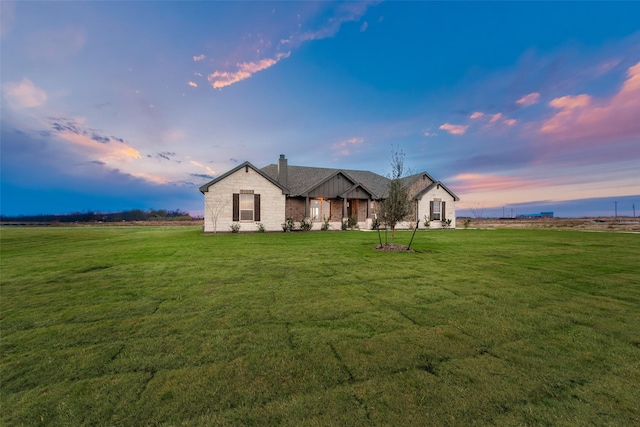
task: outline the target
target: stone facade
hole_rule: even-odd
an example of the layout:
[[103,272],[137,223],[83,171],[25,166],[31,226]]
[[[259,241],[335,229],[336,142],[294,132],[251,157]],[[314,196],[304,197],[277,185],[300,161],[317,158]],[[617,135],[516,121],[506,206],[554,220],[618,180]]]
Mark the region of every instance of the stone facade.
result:
[[[379,197],[384,196],[388,180],[372,172],[291,166],[287,166],[286,160],[282,154],[278,164],[258,169],[247,161],[199,188],[205,198],[205,211],[204,232],[230,232],[232,226],[238,226],[240,231],[258,231],[261,224],[266,231],[282,231],[282,224],[290,217],[298,228],[302,219],[309,217],[313,207],[318,217],[313,223],[312,230],[321,230],[325,219],[329,219],[330,229],[339,230],[348,217],[356,217],[358,226],[362,229],[370,229],[380,206]],[[410,212],[406,220],[398,224],[396,228],[413,228],[418,220],[424,229],[424,217],[432,217],[431,208],[436,201],[444,210],[444,218],[451,220],[450,227],[455,227],[455,201],[459,199],[439,181],[435,182],[425,171],[403,179],[412,201]],[[432,219],[429,228],[442,228],[441,219]],[[240,220],[240,218],[251,218],[253,214],[253,220]],[[313,200],[324,200],[319,204]],[[247,194],[254,195],[248,200]],[[327,212],[326,201],[330,204]]]
[[281,189],[250,167],[243,167],[212,185],[204,192],[205,200],[205,213],[204,232],[229,232],[233,223],[233,194],[252,190],[254,194],[260,194],[260,221],[236,221],[240,226],[240,231],[258,231],[258,223],[262,223],[267,231],[281,231],[285,216],[285,196]]

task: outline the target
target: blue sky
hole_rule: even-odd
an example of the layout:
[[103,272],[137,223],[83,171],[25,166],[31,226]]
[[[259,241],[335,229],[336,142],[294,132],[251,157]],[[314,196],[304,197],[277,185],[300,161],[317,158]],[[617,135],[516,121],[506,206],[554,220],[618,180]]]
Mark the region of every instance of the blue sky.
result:
[[197,187],[246,160],[261,168],[285,153],[290,164],[370,170],[385,175],[390,171],[389,158],[394,146],[406,153],[405,164],[415,172],[426,171],[449,186],[460,198],[458,215],[469,215],[480,207],[487,216],[553,210],[557,216],[613,215],[616,200],[619,215],[632,215],[632,206],[640,207],[640,2],[19,2],[1,1],[1,214],[6,215],[161,208],[202,213],[204,200]]

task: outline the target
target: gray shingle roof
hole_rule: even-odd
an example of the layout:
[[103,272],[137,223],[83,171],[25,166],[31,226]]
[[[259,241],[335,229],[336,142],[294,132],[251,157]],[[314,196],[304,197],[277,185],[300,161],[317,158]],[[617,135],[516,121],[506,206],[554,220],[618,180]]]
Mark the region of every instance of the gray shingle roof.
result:
[[[342,169],[295,166],[289,165],[287,172],[288,187],[290,196],[300,196],[304,194],[315,187],[320,183],[339,172],[350,178],[357,184],[359,183],[374,193],[374,198],[383,198],[386,194],[389,180],[385,177],[369,171]],[[275,164],[270,164],[261,169],[264,173],[277,181],[278,173],[278,166]]]

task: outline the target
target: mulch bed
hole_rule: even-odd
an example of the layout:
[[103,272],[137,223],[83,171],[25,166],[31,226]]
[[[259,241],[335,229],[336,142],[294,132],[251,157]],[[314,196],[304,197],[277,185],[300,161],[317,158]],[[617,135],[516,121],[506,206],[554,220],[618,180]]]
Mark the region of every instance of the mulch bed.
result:
[[408,249],[410,248],[406,245],[398,244],[379,244],[375,246],[376,249],[382,252],[392,252],[403,251],[414,252],[413,249]]

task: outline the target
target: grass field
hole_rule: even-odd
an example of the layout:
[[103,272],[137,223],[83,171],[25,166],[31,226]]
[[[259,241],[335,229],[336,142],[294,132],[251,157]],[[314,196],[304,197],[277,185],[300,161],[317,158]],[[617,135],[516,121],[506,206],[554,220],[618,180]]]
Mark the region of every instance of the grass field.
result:
[[[418,232],[414,242],[415,253],[380,253],[374,250],[378,235],[371,232],[352,232],[202,235],[196,227],[81,227],[73,228],[1,228],[1,259],[1,425],[155,425],[196,426],[219,425],[351,426],[478,425],[640,425],[640,235],[549,230],[447,230]],[[408,243],[411,234],[399,231],[396,243]]]

